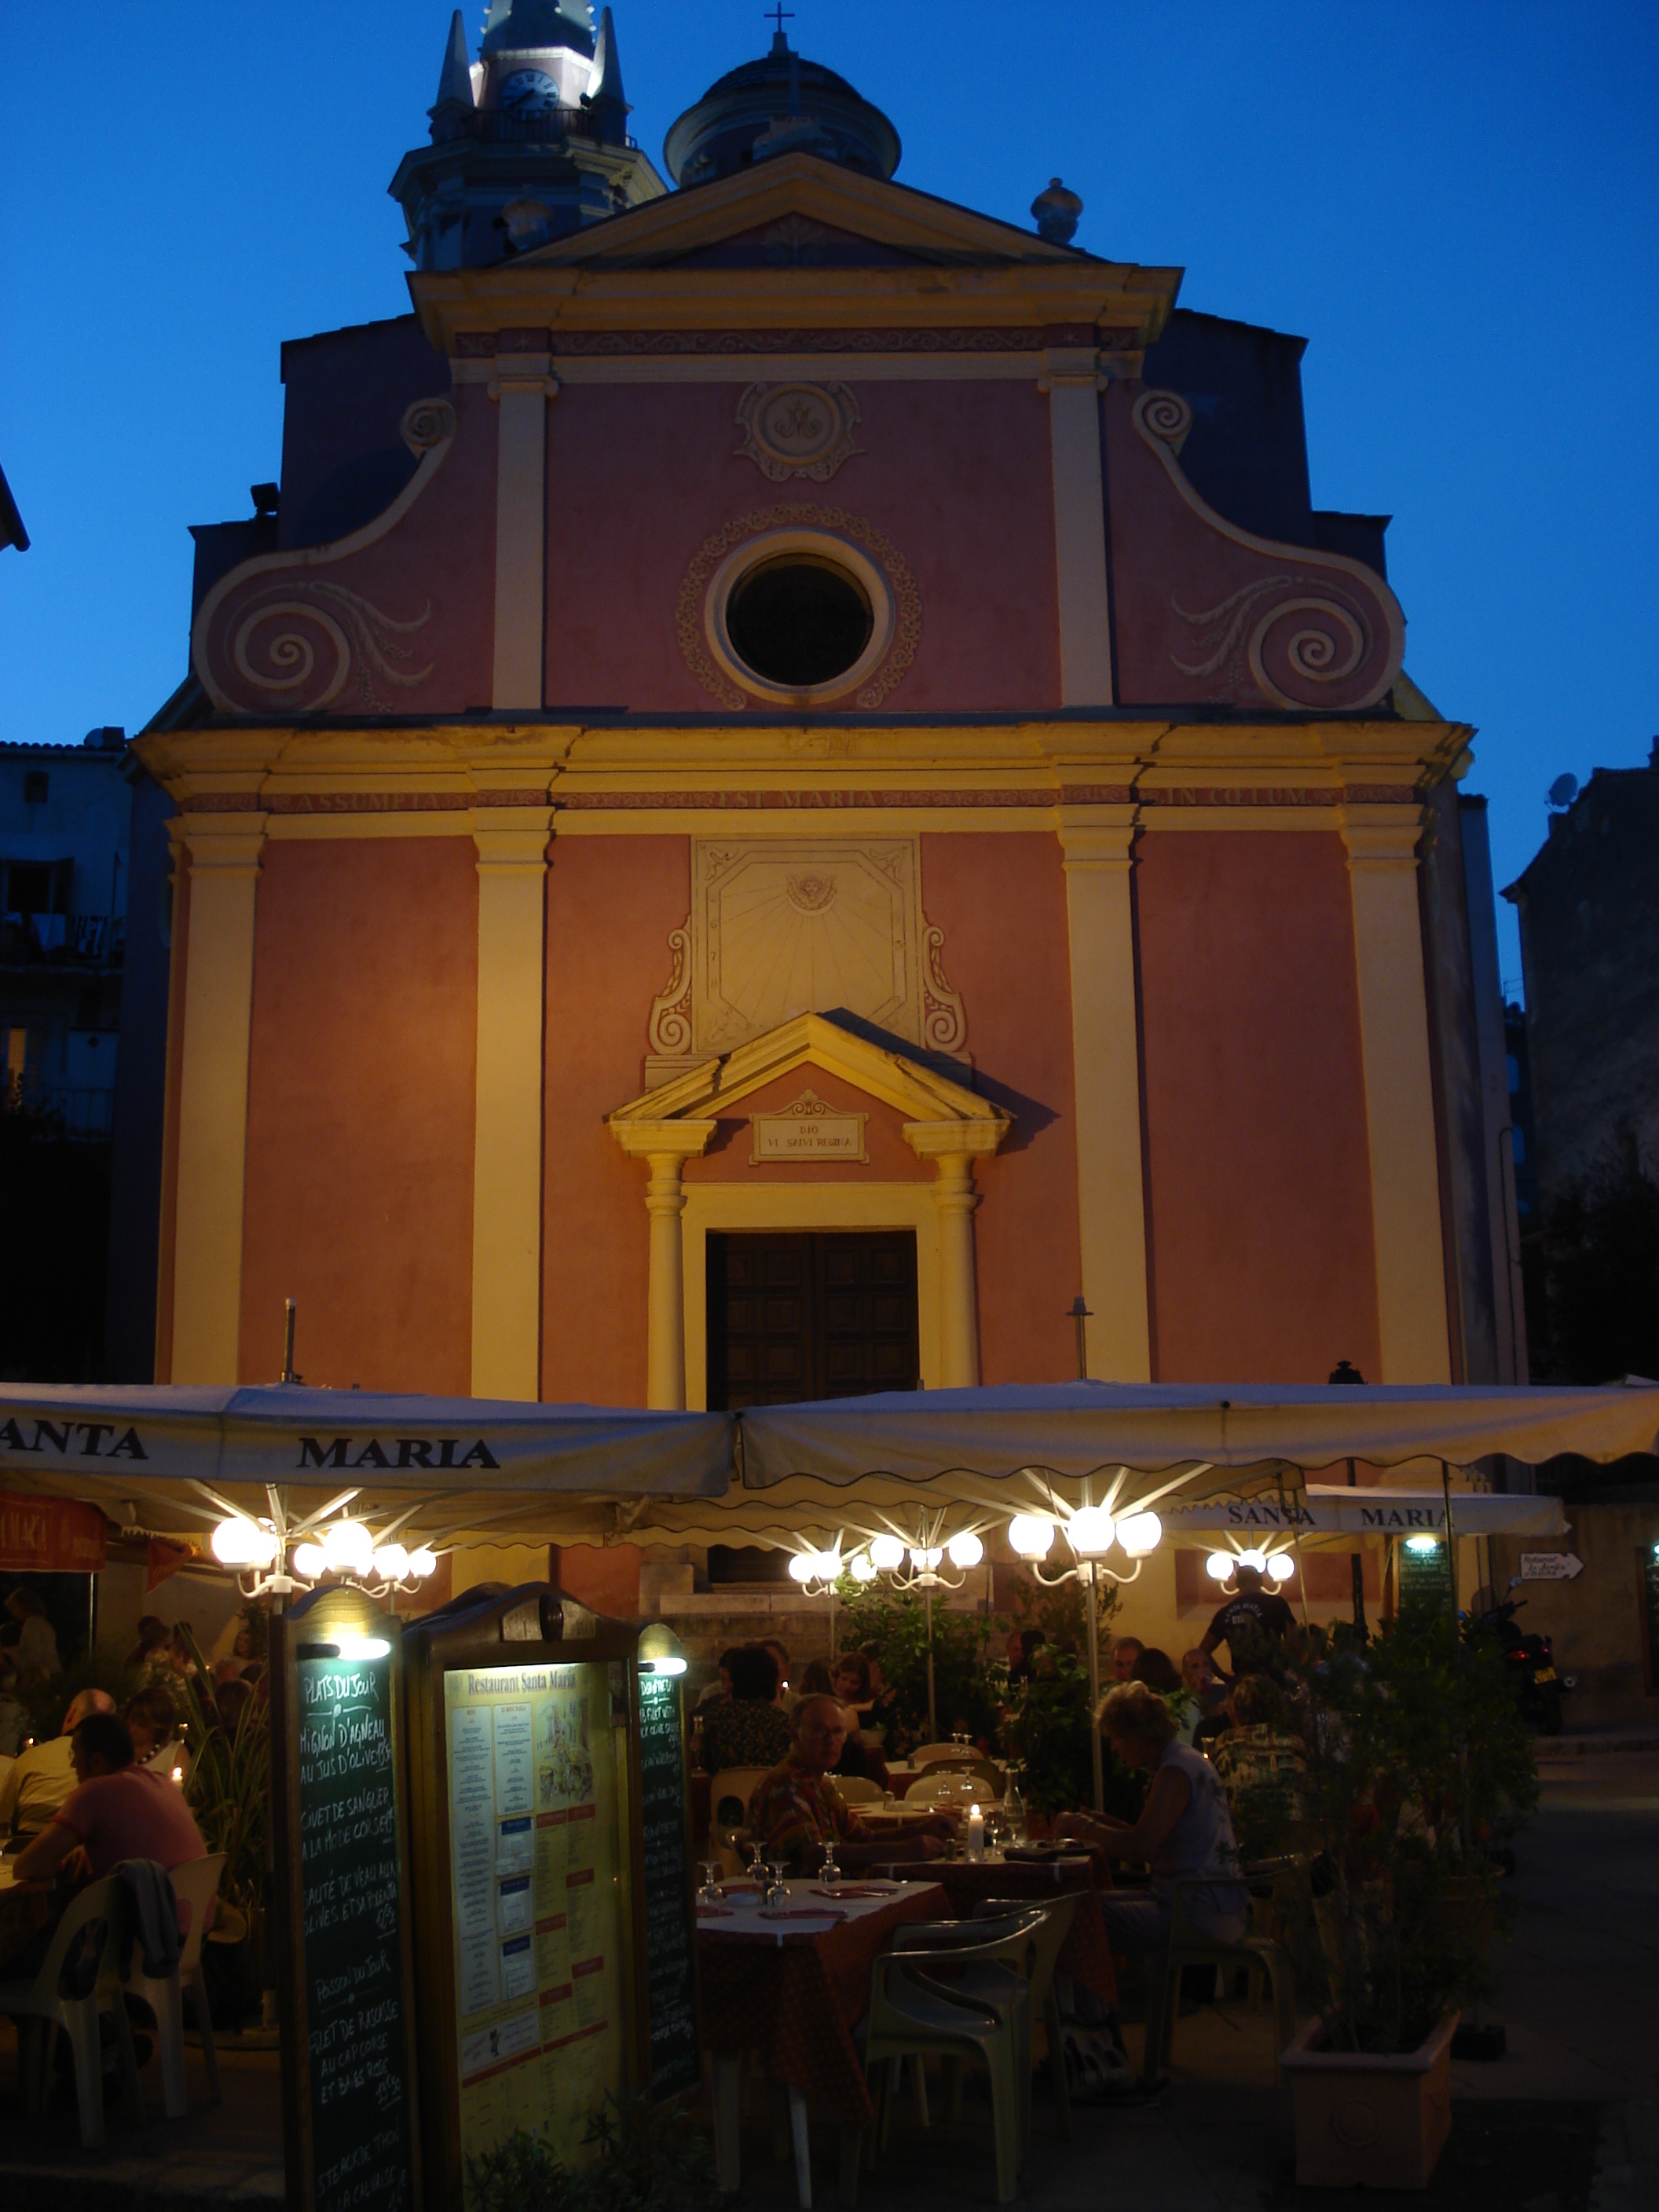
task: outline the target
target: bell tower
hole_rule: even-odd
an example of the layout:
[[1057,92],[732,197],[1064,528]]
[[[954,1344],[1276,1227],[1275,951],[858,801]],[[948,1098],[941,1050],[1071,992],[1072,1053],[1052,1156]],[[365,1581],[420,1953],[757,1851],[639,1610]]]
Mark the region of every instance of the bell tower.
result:
[[406,154],[388,190],[403,209],[410,234],[405,250],[422,271],[490,266],[664,193],[664,181],[629,136],[617,37],[611,7],[604,7],[596,32],[588,0],[490,0],[477,62],[471,62],[461,13],[453,17],[430,123],[430,144]]

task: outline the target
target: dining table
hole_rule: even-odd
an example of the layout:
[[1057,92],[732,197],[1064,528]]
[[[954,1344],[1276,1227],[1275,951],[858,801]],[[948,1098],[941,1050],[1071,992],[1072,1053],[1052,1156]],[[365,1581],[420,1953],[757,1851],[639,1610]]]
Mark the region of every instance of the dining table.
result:
[[753,2051],[763,2052],[768,2075],[787,2091],[799,2202],[805,2208],[812,2204],[808,2127],[809,2107],[829,2112],[842,2126],[842,2196],[856,2176],[859,2143],[874,2113],[853,2029],[868,2009],[873,1961],[904,1923],[949,1917],[949,1893],[931,1879],[846,1880],[830,1891],[817,1881],[792,1881],[769,1902],[759,1885],[728,1882],[716,1904],[698,1899],[697,1950],[703,2039],[713,2062],[717,2178],[723,2194],[739,2185],[739,2096],[744,2058]]

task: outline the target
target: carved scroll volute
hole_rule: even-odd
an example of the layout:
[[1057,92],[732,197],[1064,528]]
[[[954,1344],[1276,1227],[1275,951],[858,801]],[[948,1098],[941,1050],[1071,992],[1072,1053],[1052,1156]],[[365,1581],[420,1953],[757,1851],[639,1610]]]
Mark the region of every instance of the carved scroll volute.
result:
[[[1382,698],[1400,672],[1404,649],[1404,614],[1385,581],[1372,568],[1345,556],[1256,538],[1213,512],[1194,489],[1177,458],[1194,424],[1191,406],[1179,394],[1147,389],[1132,400],[1133,450],[1155,456],[1162,473],[1147,473],[1144,459],[1134,471],[1135,493],[1127,513],[1115,515],[1114,530],[1131,546],[1139,529],[1163,556],[1156,563],[1125,562],[1118,608],[1120,659],[1130,664],[1128,698],[1188,698],[1315,713],[1367,708]],[[1179,502],[1173,530],[1158,526],[1148,504],[1167,504],[1172,495]],[[1135,648],[1144,643],[1149,658],[1135,667]]]
[[457,410],[447,398],[417,400],[404,412],[399,431],[418,466],[396,500],[363,528],[328,544],[258,556],[228,572],[204,597],[192,630],[192,665],[215,707],[224,713],[297,717],[334,708],[350,714],[380,713],[420,703],[415,696],[434,671],[425,634],[433,619],[433,603],[390,607],[379,604],[381,592],[356,559],[394,530],[437,475],[457,435]]
[[665,1058],[686,1055],[692,1050],[691,982],[690,969],[690,917],[684,927],[669,933],[668,942],[672,957],[672,970],[668,986],[653,999],[647,1031],[650,1054]]
[[967,1042],[967,1021],[962,996],[946,981],[942,967],[942,952],[945,939],[943,928],[925,923],[924,1042],[930,1049],[946,1054],[960,1054]]

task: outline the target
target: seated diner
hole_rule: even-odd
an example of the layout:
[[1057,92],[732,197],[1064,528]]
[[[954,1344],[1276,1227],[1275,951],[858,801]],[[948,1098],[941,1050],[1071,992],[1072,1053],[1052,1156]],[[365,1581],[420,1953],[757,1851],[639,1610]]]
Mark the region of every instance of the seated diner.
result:
[[722,1668],[731,1681],[731,1697],[707,1708],[702,1731],[702,1763],[712,1775],[733,1767],[769,1767],[787,1755],[791,1741],[787,1717],[775,1701],[779,1678],[773,1654],[762,1646],[735,1648],[723,1656]]
[[1141,1682],[1113,1686],[1101,1700],[1097,1723],[1119,1758],[1132,1767],[1152,1770],[1152,1778],[1140,1816],[1133,1824],[1085,1812],[1064,1814],[1055,1822],[1055,1836],[1079,1838],[1115,1860],[1146,1863],[1152,1873],[1150,1894],[1115,1892],[1101,1898],[1101,1910],[1114,1950],[1126,1956],[1165,1948],[1172,1928],[1174,1884],[1182,1876],[1214,1878],[1182,1892],[1183,1915],[1189,1925],[1223,1942],[1239,1942],[1247,1929],[1248,1902],[1224,1792],[1215,1771],[1202,1755],[1178,1741],[1176,1723],[1165,1701]]
[[938,1857],[956,1832],[955,1824],[946,1814],[929,1814],[893,1838],[877,1839],[845,1803],[830,1777],[842,1751],[847,1733],[842,1708],[833,1695],[803,1696],[790,1716],[791,1746],[787,1757],[755,1788],[748,1809],[748,1826],[769,1857],[783,1862],[793,1873],[817,1873],[826,1843],[835,1844],[838,1865],[851,1872],[896,1859]]

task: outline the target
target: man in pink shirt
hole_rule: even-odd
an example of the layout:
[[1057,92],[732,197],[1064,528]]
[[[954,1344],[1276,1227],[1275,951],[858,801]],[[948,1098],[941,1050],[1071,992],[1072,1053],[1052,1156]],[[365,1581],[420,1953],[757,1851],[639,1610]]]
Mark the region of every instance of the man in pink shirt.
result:
[[154,1860],[167,1869],[206,1855],[206,1845],[179,1789],[170,1777],[134,1763],[133,1742],[125,1724],[115,1713],[99,1712],[84,1718],[74,1730],[71,1757],[78,1785],[41,1832],[14,1861],[18,1882],[50,1883],[78,1850],[88,1881],[101,1880],[123,1859]]

